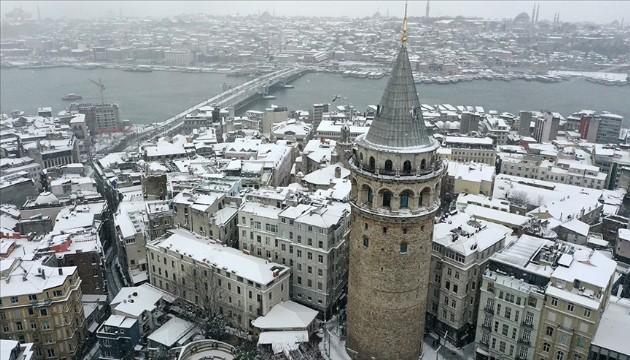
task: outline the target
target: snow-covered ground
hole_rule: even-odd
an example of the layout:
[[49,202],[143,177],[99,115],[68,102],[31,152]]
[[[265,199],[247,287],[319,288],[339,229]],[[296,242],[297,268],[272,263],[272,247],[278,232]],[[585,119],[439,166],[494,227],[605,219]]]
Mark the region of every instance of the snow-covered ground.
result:
[[[341,332],[339,328],[337,319],[334,318],[324,325],[324,330],[319,330],[318,335],[323,339],[319,344],[319,348],[323,359],[332,360],[351,360],[345,349],[345,340],[341,340]],[[444,345],[438,350],[430,345],[428,341],[424,341],[423,346],[423,353],[420,359],[427,360],[446,360],[473,360],[475,350],[474,343],[466,345],[462,348],[458,349],[448,343]],[[323,331],[328,332],[325,335]]]
[[596,79],[620,80],[626,80],[628,74],[624,73],[618,73],[596,72],[569,71],[549,71],[549,75],[562,75],[579,76]]

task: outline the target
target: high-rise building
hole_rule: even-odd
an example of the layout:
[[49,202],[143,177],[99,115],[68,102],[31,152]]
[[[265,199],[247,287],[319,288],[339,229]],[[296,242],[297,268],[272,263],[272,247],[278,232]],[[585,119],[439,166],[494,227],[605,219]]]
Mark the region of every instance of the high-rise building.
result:
[[439,189],[447,167],[445,161],[439,161],[435,153],[440,144],[427,134],[405,44],[407,37],[405,16],[401,46],[371,127],[366,134],[357,137],[353,157],[348,160],[351,173],[351,223],[349,253],[348,318],[347,350],[351,357],[358,359],[419,359],[425,329],[426,301],[430,269],[431,245],[435,212],[439,206]]
[[119,131],[122,127],[122,122],[120,118],[120,114],[118,104],[113,103],[109,104],[72,104],[70,108],[71,111],[77,111],[81,114],[85,114],[85,122],[89,129],[91,134],[96,134],[111,131]]

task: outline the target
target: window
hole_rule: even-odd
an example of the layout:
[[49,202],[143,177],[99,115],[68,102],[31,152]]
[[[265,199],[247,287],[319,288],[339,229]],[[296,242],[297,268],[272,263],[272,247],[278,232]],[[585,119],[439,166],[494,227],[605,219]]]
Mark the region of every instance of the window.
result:
[[386,160],[385,163],[385,171],[391,172],[393,169],[393,164],[391,160]]
[[23,326],[21,321],[15,323],[16,325],[16,329],[17,331],[21,331],[23,330]]
[[504,315],[504,317],[510,319],[511,315],[511,308],[506,306],[504,312],[505,310]]
[[458,290],[458,286],[457,284],[453,284],[453,292],[457,294]]
[[564,352],[562,351],[558,351],[557,353],[556,360],[564,360]]
[[318,276],[321,277],[323,276],[323,271],[320,267],[320,269],[318,269]]
[[382,205],[383,207],[387,207],[387,208],[391,207],[391,205],[392,193],[389,191],[384,191],[382,197],[383,195]]
[[366,248],[370,247],[369,246],[369,240],[367,236],[364,236],[363,239],[363,246]]
[[551,301],[551,305],[553,306],[557,306],[558,302],[558,299],[553,297],[552,297]]
[[567,303],[567,310],[571,312],[573,312],[574,308],[574,304],[570,303]]
[[501,332],[503,336],[508,336],[509,330],[509,326],[507,324],[503,324],[502,328],[502,332]]
[[318,261],[319,263],[323,263],[323,255],[318,255]]
[[400,253],[402,254],[406,254],[408,250],[408,244],[404,242],[400,244]]
[[586,318],[590,317],[591,313],[591,310],[587,309],[584,309],[584,317],[588,317]]
[[546,335],[548,336],[552,336],[553,334],[553,330],[554,330],[551,326],[547,326],[546,331]]
[[49,315],[47,313],[47,309],[40,309],[40,314],[41,316],[45,316]]
[[18,303],[19,302],[19,298],[16,296],[12,296],[10,301],[11,301],[12,304]]
[[401,209],[406,208],[408,208],[409,204],[409,199],[410,195],[408,191],[403,191],[400,195],[400,207]]
[[446,281],[445,284],[445,288],[448,290],[450,290],[450,281]]
[[311,252],[307,252],[307,256],[308,260],[312,260],[312,253]]

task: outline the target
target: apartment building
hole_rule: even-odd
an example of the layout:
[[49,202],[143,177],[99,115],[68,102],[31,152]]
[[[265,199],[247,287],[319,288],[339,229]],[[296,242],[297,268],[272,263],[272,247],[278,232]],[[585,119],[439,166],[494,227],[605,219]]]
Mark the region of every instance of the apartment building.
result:
[[239,210],[239,247],[255,256],[275,261],[289,266],[292,270],[291,299],[329,315],[343,294],[347,283],[348,261],[347,248],[350,208],[348,204],[337,202],[316,203],[311,205],[297,204],[283,209],[252,202],[245,202]]
[[77,268],[73,266],[56,268],[43,265],[42,261],[26,261],[16,258],[0,260],[0,279],[3,283],[0,287],[0,322],[2,329],[2,338],[14,340],[25,343],[34,343],[35,359],[74,359],[81,347],[86,336],[83,305],[81,301],[81,280],[78,275]]
[[430,275],[427,299],[427,327],[431,329],[440,337],[444,337],[455,346],[460,347],[474,340],[475,327],[479,305],[478,298],[478,293],[486,263],[490,256],[503,248],[512,230],[503,226],[475,220],[465,213],[459,213],[448,217],[435,224],[432,245]]
[[578,360],[587,359],[590,346],[609,298],[616,269],[616,262],[597,251],[577,245],[555,244],[562,254],[558,260],[558,265],[553,272],[546,290],[546,296],[536,344],[536,359],[574,359]]
[[486,164],[494,166],[496,161],[496,151],[494,147],[494,140],[489,137],[480,138],[472,137],[445,136],[443,146],[445,147],[440,151],[440,155],[450,161],[462,162],[463,163],[472,162]]
[[183,228],[232,246],[235,241],[235,237],[237,226],[237,208],[226,204],[226,193],[211,191],[205,192],[201,192],[194,190],[184,190],[174,197],[172,201],[173,205],[173,218],[174,223]]
[[242,251],[228,247],[214,240],[206,238],[183,229],[171,229],[163,236],[147,244],[150,284],[176,295],[194,305],[209,311],[215,311],[223,315],[228,325],[246,332],[252,330],[251,322],[258,317],[266,314],[275,305],[283,301],[289,300],[289,287],[290,269],[285,266],[249,255]]
[[488,117],[480,123],[480,132],[493,139],[494,143],[499,146],[506,145],[508,136],[510,131],[510,127],[504,119],[495,117]]
[[606,185],[607,174],[600,171],[600,167],[579,163],[581,162],[564,160],[560,159],[554,162],[544,160],[542,156],[538,155],[522,155],[518,154],[514,155],[504,154],[501,159],[500,173],[510,175],[534,179],[543,180],[597,189],[604,189]]
[[552,271],[552,265],[557,258],[552,241],[524,234],[517,240],[513,241],[504,249],[491,257],[480,288],[480,307],[477,318],[477,329],[475,338],[476,350],[476,359],[496,359],[507,358],[523,360],[537,359],[535,349],[545,299],[544,288],[548,282]]

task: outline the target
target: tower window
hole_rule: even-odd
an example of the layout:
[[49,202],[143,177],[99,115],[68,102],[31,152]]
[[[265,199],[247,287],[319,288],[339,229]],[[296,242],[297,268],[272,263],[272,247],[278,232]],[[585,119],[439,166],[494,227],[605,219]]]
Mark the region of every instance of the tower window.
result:
[[410,195],[408,191],[403,191],[400,196],[400,208],[408,208],[409,206],[409,197]]
[[386,160],[385,163],[385,171],[391,172],[393,168],[393,164],[391,160]]
[[364,236],[363,239],[363,246],[366,248],[370,247],[369,246],[369,240],[367,236]]
[[385,207],[391,207],[391,205],[392,193],[389,191],[384,191],[383,194],[383,199],[382,206]]
[[364,229],[367,230],[368,230],[368,223],[365,223],[364,225]]
[[426,159],[423,159],[421,162],[421,169],[425,169],[426,167]]
[[403,234],[407,234],[407,228],[403,228]]
[[408,160],[404,162],[403,167],[403,173],[408,175],[409,174],[411,173],[411,162]]
[[387,227],[383,227],[382,232],[383,230],[383,234],[386,234],[387,232]]
[[371,171],[374,171],[375,169],[375,161],[374,157],[370,157],[369,160],[369,167]]
[[408,244],[405,242],[404,242],[400,244],[400,253],[402,254],[406,254],[408,250]]

